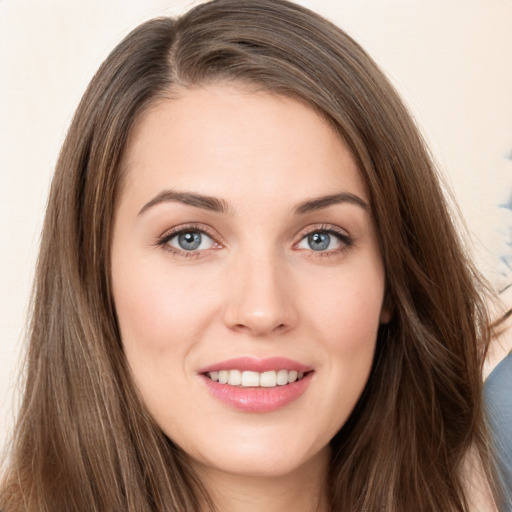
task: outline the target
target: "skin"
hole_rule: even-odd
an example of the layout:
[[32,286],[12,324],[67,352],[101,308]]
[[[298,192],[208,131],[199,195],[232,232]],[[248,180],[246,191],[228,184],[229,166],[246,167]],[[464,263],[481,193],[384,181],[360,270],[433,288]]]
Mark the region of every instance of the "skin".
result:
[[[251,90],[243,86],[220,84],[179,91],[177,97],[156,102],[139,120],[132,133],[125,157],[125,174],[117,202],[112,241],[112,283],[123,344],[136,384],[149,410],[163,431],[187,453],[220,510],[310,511],[324,509],[324,482],[329,456],[328,443],[348,417],[364,387],[370,371],[379,324],[389,320],[389,312],[383,309],[385,274],[365,187],[350,152],[331,128],[317,113],[295,100]],[[242,355],[256,358],[287,357],[313,368],[310,384],[300,398],[276,411],[261,413],[239,411],[211,396],[198,369]],[[216,211],[170,198],[166,191],[193,193],[219,199],[225,211]],[[351,193],[362,202],[342,201],[297,213],[298,206],[317,197]],[[184,251],[172,229],[204,230],[200,250]],[[334,229],[326,250],[312,250],[307,234]]]

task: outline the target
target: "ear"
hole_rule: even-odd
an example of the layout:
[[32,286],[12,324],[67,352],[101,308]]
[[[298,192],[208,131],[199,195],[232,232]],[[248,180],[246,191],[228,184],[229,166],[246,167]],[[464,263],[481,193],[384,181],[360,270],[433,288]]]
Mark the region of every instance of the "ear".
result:
[[393,308],[391,299],[388,291],[386,291],[385,294],[381,310],[380,317],[380,324],[385,324],[389,323],[393,315]]
[[386,324],[391,320],[392,314],[390,307],[389,309],[384,303],[380,314],[380,324]]

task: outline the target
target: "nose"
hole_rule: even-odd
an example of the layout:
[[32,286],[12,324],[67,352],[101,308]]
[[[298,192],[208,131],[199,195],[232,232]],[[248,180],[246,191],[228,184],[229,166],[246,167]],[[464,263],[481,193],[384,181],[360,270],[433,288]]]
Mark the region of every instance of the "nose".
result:
[[293,296],[293,284],[289,274],[276,259],[268,256],[256,257],[249,258],[241,258],[230,271],[228,299],[224,312],[224,324],[232,330],[245,333],[252,336],[262,336],[286,332],[294,327],[298,319],[298,314]]

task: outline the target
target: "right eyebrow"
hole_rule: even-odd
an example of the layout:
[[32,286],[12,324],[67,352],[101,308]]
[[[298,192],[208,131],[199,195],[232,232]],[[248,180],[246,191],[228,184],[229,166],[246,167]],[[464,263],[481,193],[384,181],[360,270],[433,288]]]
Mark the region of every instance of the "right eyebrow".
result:
[[368,204],[360,197],[354,194],[347,192],[341,192],[341,193],[323,196],[304,201],[295,208],[295,213],[300,214],[304,214],[313,211],[323,209],[335,204],[339,204],[348,203],[359,207],[365,210],[369,210]]
[[220,213],[227,213],[230,209],[224,200],[213,197],[195,193],[174,191],[175,190],[164,190],[143,206],[139,212],[139,216],[149,209],[161,203],[176,202],[203,209]]

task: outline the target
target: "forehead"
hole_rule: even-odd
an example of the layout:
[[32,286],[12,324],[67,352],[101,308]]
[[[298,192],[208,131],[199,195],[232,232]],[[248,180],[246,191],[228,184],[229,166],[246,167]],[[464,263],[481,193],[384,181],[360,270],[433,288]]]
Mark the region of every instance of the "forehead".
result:
[[292,98],[249,89],[243,86],[217,84],[182,90],[175,97],[155,101],[135,123],[124,156],[125,188],[134,187],[139,193],[156,194],[163,188],[193,189],[201,193],[242,200],[248,194],[271,198],[280,193],[283,201],[287,199],[300,201],[306,192],[311,195],[330,193],[334,189],[346,189],[363,197],[367,195],[354,159],[342,140],[328,122],[311,108]]

